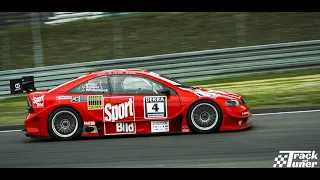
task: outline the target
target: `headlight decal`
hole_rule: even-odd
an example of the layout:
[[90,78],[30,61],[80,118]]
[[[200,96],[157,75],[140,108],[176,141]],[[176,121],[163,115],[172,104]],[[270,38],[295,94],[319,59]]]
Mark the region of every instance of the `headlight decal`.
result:
[[240,106],[241,104],[238,100],[234,99],[230,99],[226,100],[225,104],[226,102],[226,106]]

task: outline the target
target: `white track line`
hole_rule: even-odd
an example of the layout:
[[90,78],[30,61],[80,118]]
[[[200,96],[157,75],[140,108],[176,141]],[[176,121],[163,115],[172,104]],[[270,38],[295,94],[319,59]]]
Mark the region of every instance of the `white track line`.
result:
[[0,131],[0,133],[13,132],[18,132],[23,130],[6,130],[4,131]]
[[[297,111],[281,112],[271,113],[267,113],[253,114],[253,116],[257,116],[270,115],[286,114],[289,114],[302,113],[318,112],[320,112],[320,110],[307,110],[305,111]],[[3,132],[1,133],[12,132],[19,132],[23,130],[6,130],[4,131],[0,131],[0,133]]]
[[289,114],[302,113],[317,112],[319,112],[320,110],[307,110],[305,111],[296,111],[282,112],[271,113],[267,113],[253,114],[253,116],[257,116],[270,115],[285,114]]

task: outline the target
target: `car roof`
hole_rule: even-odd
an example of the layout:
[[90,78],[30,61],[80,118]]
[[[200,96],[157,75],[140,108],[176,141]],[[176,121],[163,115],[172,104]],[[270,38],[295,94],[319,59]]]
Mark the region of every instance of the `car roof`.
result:
[[89,80],[90,79],[96,77],[108,75],[118,75],[133,74],[137,74],[147,76],[153,79],[157,79],[164,83],[168,85],[167,83],[171,84],[178,84],[174,82],[172,82],[169,80],[159,76],[158,74],[153,72],[149,70],[135,69],[111,69],[109,70],[105,70],[93,72],[90,72],[84,75],[72,80],[58,86],[50,90],[49,92],[62,90],[66,87],[71,87],[73,83],[79,80],[82,81],[85,79]]
[[56,91],[64,90],[65,87],[69,87],[71,86],[73,82],[77,82],[78,80],[82,81],[84,79],[91,79],[91,78],[105,75],[118,74],[147,74],[152,71],[147,70],[137,69],[112,69],[108,70],[105,70],[92,72],[88,72],[88,73],[77,78],[64,83],[59,85],[54,88],[50,90],[49,91],[49,92]]
[[136,69],[109,69],[111,70],[107,70],[92,72],[91,72],[86,75],[92,75],[101,76],[105,75],[122,74],[148,74],[152,72],[153,71],[148,70]]

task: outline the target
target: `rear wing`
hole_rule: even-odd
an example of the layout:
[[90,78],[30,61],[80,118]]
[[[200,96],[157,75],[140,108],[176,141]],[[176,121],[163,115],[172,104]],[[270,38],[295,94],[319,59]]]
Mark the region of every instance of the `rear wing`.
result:
[[11,94],[16,94],[23,93],[25,90],[27,93],[32,91],[36,91],[36,89],[34,85],[34,77],[32,76],[25,76],[19,79],[14,79],[10,80],[10,88]]

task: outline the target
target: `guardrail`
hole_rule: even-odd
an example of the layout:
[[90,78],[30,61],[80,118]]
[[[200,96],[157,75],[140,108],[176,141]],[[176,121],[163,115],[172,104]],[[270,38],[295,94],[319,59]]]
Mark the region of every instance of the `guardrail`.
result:
[[306,41],[264,45],[212,50],[160,55],[143,57],[107,60],[100,61],[49,66],[34,68],[0,71],[0,98],[2,99],[10,96],[9,79],[20,78],[23,76],[33,75],[35,78],[35,85],[38,89],[45,88],[52,88],[60,84],[85,74],[88,72],[110,69],[137,68],[151,70],[155,72],[167,75],[183,82],[204,80],[211,79],[216,79],[228,77],[235,77],[265,73],[280,71],[284,71],[305,68],[312,68],[320,66],[320,40],[315,40],[311,41]]

